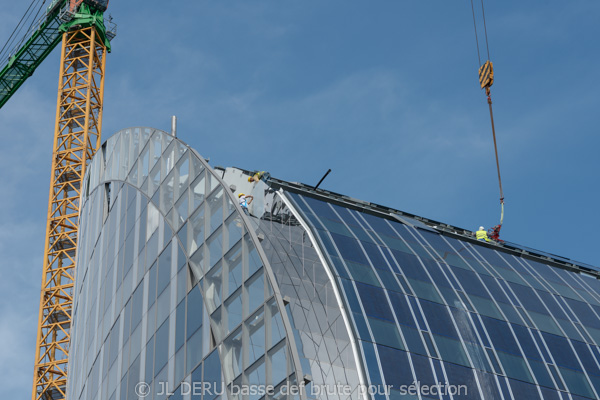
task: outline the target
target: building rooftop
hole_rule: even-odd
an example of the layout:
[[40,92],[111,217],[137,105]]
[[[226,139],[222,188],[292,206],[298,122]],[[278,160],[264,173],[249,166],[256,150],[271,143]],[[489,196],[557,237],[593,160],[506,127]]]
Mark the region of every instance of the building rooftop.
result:
[[[291,182],[272,177],[268,180],[272,187],[279,188],[308,195],[319,198],[351,208],[369,212],[381,217],[399,221],[405,224],[418,228],[437,232],[444,235],[470,241],[475,241],[480,245],[550,265],[556,267],[583,274],[596,278],[600,278],[600,267],[577,261],[551,253],[521,245],[510,241],[494,242],[483,242],[475,240],[475,232],[462,228],[375,203],[365,201],[341,194],[297,182]],[[251,177],[254,172],[237,167],[234,167]],[[224,167],[215,167],[215,170],[225,171]]]

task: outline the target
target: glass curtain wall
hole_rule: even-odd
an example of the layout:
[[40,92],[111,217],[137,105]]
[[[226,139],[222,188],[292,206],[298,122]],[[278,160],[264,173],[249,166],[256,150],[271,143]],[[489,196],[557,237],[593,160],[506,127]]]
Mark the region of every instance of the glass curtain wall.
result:
[[[467,392],[454,393],[454,399],[596,399],[600,393],[600,284],[596,278],[536,262],[475,243],[444,236],[432,230],[413,227],[373,213],[359,211],[306,195],[288,192],[287,196],[310,226],[326,254],[331,268],[343,293],[360,345],[370,384],[393,385],[390,398],[400,396],[400,387],[418,382],[422,385],[466,385]],[[438,388],[434,393],[421,393],[422,398],[450,398],[439,394]]]
[[[164,132],[148,128],[131,128],[119,132],[109,139],[91,162],[84,183],[80,227],[81,236],[78,257],[68,390],[70,399],[138,399],[139,389],[148,391],[147,399],[183,398],[187,389],[195,382],[211,383],[211,390],[203,392],[203,399],[238,398],[235,385],[274,385],[274,398],[281,398],[280,387],[296,383],[296,363],[292,361],[285,326],[288,317],[280,310],[281,298],[277,298],[252,232],[248,231],[247,222],[229,189],[199,155],[179,140]],[[242,397],[258,400],[258,395]]]

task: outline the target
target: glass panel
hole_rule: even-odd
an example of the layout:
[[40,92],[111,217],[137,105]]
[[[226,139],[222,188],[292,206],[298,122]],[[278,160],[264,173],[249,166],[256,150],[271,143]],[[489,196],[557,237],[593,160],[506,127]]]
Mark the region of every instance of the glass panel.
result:
[[161,293],[169,284],[171,275],[172,253],[172,242],[169,242],[164,251],[160,255],[158,261],[158,288],[157,293]]
[[104,175],[104,180],[110,180],[115,178],[112,175],[112,169],[113,161],[112,163],[113,157],[114,156],[110,155],[107,162],[106,163],[106,167]]
[[169,322],[168,318],[157,331],[155,336],[156,340],[155,359],[155,371],[161,371],[166,364],[168,360],[168,352],[169,346],[167,345],[169,342]]
[[248,292],[248,301],[249,307],[248,312],[250,313],[263,304],[264,300],[264,279],[263,272],[261,271],[254,276],[251,281],[246,284]]
[[559,367],[560,372],[567,386],[568,390],[575,394],[589,398],[594,398],[591,388],[584,374],[565,368]]
[[161,175],[160,164],[156,164],[156,165],[151,172],[150,175],[148,183],[149,183],[148,191],[148,195],[152,196],[159,187],[161,179]]
[[187,268],[183,268],[178,272],[177,279],[177,297],[176,301],[177,303],[181,301],[186,295],[188,291],[187,288],[188,274],[188,270]]
[[156,281],[156,277],[157,265],[158,264],[154,263],[151,268],[146,278],[148,281],[148,291],[147,295],[148,301],[148,310],[154,303],[156,299]]
[[205,282],[206,289],[205,294],[206,303],[208,312],[211,313],[219,307],[221,303],[222,272],[221,263],[215,267],[207,274]]
[[170,313],[170,286],[167,287],[159,296],[157,300],[157,327],[167,318]]
[[285,345],[283,345],[274,351],[270,353],[271,365],[271,372],[272,380],[271,384],[276,385],[282,381],[287,378],[287,363],[286,359],[287,349]]
[[194,288],[189,292],[187,299],[187,306],[186,317],[187,321],[186,328],[186,337],[189,338],[193,334],[201,327],[202,323],[203,305],[203,301],[201,293],[199,288]]
[[276,345],[279,341],[285,337],[285,332],[283,324],[275,299],[271,299],[268,303],[267,307],[271,316],[270,328],[271,332],[269,347]]
[[532,383],[534,383],[526,364],[524,359],[521,357],[509,354],[502,351],[497,351],[497,354],[507,376],[517,379],[526,381]]
[[446,337],[439,335],[434,334],[433,337],[434,337],[442,359],[453,363],[462,365],[470,367],[470,365],[462,345],[459,341]]
[[226,224],[228,235],[228,243],[226,251],[233,246],[239,241],[241,240],[243,234],[242,229],[242,225],[243,227],[241,216],[236,214],[232,216],[227,220]]
[[202,172],[200,176],[197,177],[195,181],[192,185],[192,196],[191,209],[193,210],[201,204],[204,200],[206,189],[205,172]]
[[210,211],[210,225],[208,234],[210,234],[223,224],[223,189],[219,188],[216,192],[212,194],[208,197],[207,202]]
[[[184,367],[185,355],[184,348],[182,348],[175,354],[174,382],[181,382],[184,376],[185,370],[184,372]],[[175,393],[177,394],[178,391],[181,390],[181,386]]]
[[171,241],[173,235],[173,231],[172,230],[168,220],[163,220],[163,241],[164,241],[163,245]]
[[153,367],[154,363],[154,336],[152,336],[148,342],[146,346],[145,375],[145,382],[152,382],[154,375],[153,373],[154,371]]
[[368,319],[370,324],[373,335],[376,343],[403,350],[405,349],[398,331],[395,324],[381,320],[377,318],[373,318],[369,317]]
[[132,159],[136,158],[139,154],[140,150],[139,145],[140,147],[140,128],[134,128],[132,129],[131,138],[132,142],[131,149],[131,157]]
[[228,337],[224,342],[225,353],[224,358],[224,371],[226,385],[228,384],[236,378],[242,371],[242,331],[241,328]]
[[213,176],[209,174],[207,175],[208,185],[208,189],[207,193],[211,193],[219,184],[218,180]]
[[222,340],[223,332],[223,323],[222,319],[223,307],[219,306],[210,316],[213,325],[211,325],[212,329],[212,333],[214,334],[214,339],[213,341],[218,343]]
[[204,252],[205,246],[203,246],[194,253],[190,259],[190,266],[192,273],[192,287],[202,279],[207,268],[205,260]]
[[242,320],[242,292],[240,289],[238,292],[228,299],[225,303],[226,310],[228,323],[227,328],[227,333],[239,325]]
[[248,271],[245,277],[246,279],[251,276],[259,269],[262,267],[262,262],[254,245],[252,241],[247,234],[245,238],[246,247],[248,254]]
[[[175,159],[175,144],[173,141],[170,146],[168,148],[164,153],[162,157],[162,170],[163,176],[165,176],[174,168],[176,160]],[[164,135],[165,137],[168,135]]]
[[232,202],[228,196],[225,196],[226,203],[225,218],[226,218],[230,215],[235,211],[235,207],[233,202]]
[[384,290],[373,286],[360,283],[357,283],[356,286],[360,295],[365,313],[370,317],[374,317],[390,321],[393,321],[393,314],[387,300]]
[[111,154],[114,150],[116,140],[119,138],[119,135],[112,135],[106,142],[106,152],[107,154]]
[[160,188],[160,208],[163,214],[167,214],[172,207],[173,209],[174,201],[174,174],[170,174],[165,180],[162,184]]
[[175,147],[176,154],[176,158],[177,160],[181,158],[185,153],[187,149],[185,145],[180,142],[176,141],[176,149]]
[[[264,359],[263,359],[253,367],[251,371],[249,371],[248,379],[249,385],[263,385],[265,381],[265,370]],[[261,397],[259,394],[255,394],[248,397],[251,400],[257,400]]]
[[147,242],[151,238],[152,234],[157,230],[159,223],[159,218],[160,214],[157,208],[151,203],[149,203],[147,209],[146,240]]
[[242,258],[241,253],[242,246],[239,242],[225,257],[228,267],[228,287],[227,296],[231,295],[235,290],[241,286],[242,282]]
[[222,229],[220,229],[211,236],[207,241],[208,248],[209,254],[209,266],[213,265],[221,259],[223,255],[222,234]]
[[197,364],[201,361],[202,355],[202,329],[198,329],[193,335],[192,337],[188,339],[186,347],[186,370],[188,373],[192,371]]
[[205,221],[204,206],[195,211],[190,220],[188,224],[188,231],[189,229],[187,249],[188,254],[193,254],[195,250],[201,246],[204,241]]
[[121,146],[121,150],[120,154],[121,158],[119,173],[119,180],[125,180],[130,168],[129,147],[130,149],[130,131],[128,130],[122,135]]
[[162,145],[163,149],[167,148],[169,144],[173,141],[173,136],[168,133],[166,133],[161,136],[162,140]]
[[126,181],[137,187],[139,187],[138,176],[139,169],[138,164],[137,160],[135,164],[129,174]]
[[204,368],[203,381],[211,385],[211,387],[217,388],[212,395],[210,394],[204,393],[203,400],[211,400],[216,397],[218,393],[222,392],[221,385],[221,364],[219,356],[219,352],[215,349],[204,361]]
[[149,174],[149,156],[150,146],[146,145],[140,157],[140,162],[139,166],[140,168],[140,181],[143,181]]
[[162,132],[155,131],[152,135],[150,139],[150,152],[152,156],[150,163],[150,165],[152,168],[159,159],[162,153],[162,145],[161,140]]
[[192,155],[190,155],[193,167],[193,175],[198,175],[202,172],[204,171],[204,167],[202,163],[198,157],[192,152],[189,153]]
[[246,364],[246,367],[253,364],[257,360],[265,354],[265,332],[263,311],[262,310],[255,315],[251,317],[247,323],[249,339],[249,358]]
[[190,164],[188,155],[186,154],[178,163],[177,168],[178,184],[178,188],[177,195],[181,194],[187,187],[189,183],[190,175]]
[[185,342],[185,334],[186,312],[186,303],[183,301],[179,303],[176,309],[176,317],[175,340],[175,350],[179,350],[183,346]]
[[148,179],[143,180],[143,182],[140,187],[140,189],[143,193],[148,194],[149,192],[149,187],[151,184],[149,183],[150,179],[151,178],[146,178]]

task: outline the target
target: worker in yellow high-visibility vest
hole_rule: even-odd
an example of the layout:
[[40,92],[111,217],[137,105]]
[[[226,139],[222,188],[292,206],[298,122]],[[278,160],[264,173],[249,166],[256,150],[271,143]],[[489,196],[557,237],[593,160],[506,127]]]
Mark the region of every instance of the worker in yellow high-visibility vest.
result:
[[248,178],[248,182],[257,182],[260,180],[264,180],[262,181],[266,182],[268,181],[270,177],[270,173],[265,171],[259,171],[255,173],[254,174],[254,175]]
[[482,241],[490,242],[491,240],[488,238],[487,233],[487,232],[483,226],[480,226],[478,231],[476,231],[476,239]]

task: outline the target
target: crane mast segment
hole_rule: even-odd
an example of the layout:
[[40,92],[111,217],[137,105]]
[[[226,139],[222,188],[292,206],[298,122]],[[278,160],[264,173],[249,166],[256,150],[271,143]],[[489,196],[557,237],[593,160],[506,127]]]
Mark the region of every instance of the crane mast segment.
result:
[[71,321],[76,263],[75,259],[78,236],[80,194],[87,164],[99,147],[101,138],[105,61],[109,36],[103,22],[102,11],[93,9],[86,2],[80,5],[69,21],[61,26],[62,36],[61,61],[53,149],[46,238],[39,314],[32,400],[57,400],[66,398],[66,389]]

